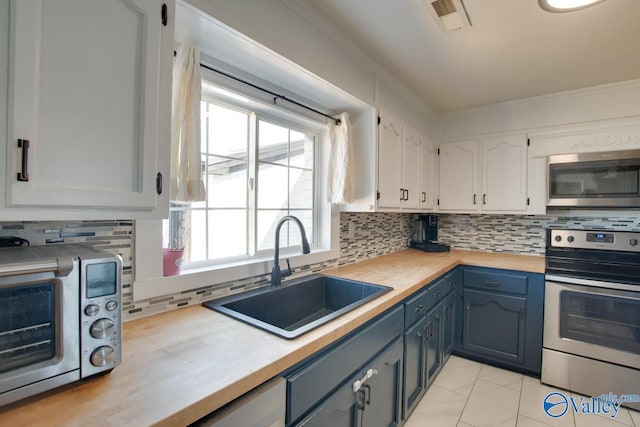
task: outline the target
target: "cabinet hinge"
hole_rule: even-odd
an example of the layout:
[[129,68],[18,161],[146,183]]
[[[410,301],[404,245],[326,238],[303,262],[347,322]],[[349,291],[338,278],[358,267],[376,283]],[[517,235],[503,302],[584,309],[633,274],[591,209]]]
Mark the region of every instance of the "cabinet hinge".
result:
[[437,151],[437,155],[440,155],[440,150],[438,147]]
[[381,118],[379,115],[377,118],[377,123],[378,125],[381,124]]
[[527,146],[530,146],[530,140],[528,137],[527,142]]
[[168,20],[168,9],[166,4],[163,4],[161,10],[161,18],[162,24],[163,26],[167,26]]
[[158,172],[156,178],[156,191],[158,195],[162,194],[163,188],[162,172]]
[[376,199],[379,200],[380,200],[380,193],[378,190],[376,193]]
[[527,198],[527,206],[531,205],[530,204],[530,198]]
[[440,202],[438,197],[437,202],[437,206],[439,206]]

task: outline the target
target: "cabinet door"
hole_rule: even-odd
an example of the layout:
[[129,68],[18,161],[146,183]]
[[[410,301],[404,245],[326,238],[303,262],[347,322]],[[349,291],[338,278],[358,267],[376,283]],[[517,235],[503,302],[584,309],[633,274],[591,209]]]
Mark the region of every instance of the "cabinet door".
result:
[[[7,168],[7,206],[20,206],[154,209],[157,203],[156,176],[161,172],[168,189],[168,155],[160,155],[158,150],[170,150],[170,104],[174,1],[168,1],[169,25],[162,25],[162,3],[155,0],[90,0],[22,1],[16,0],[11,3],[9,122]],[[18,139],[29,141],[29,151],[18,146]],[[19,172],[28,173],[28,180],[16,179]],[[157,160],[166,158],[162,166]]]
[[464,302],[463,327],[463,350],[472,352],[482,356],[489,357],[498,361],[504,361],[519,364],[524,362],[525,325],[525,315],[526,299],[524,298],[488,292],[465,289],[463,297]]
[[364,370],[373,369],[378,372],[367,381],[368,389],[363,387],[363,394],[365,405],[361,414],[363,426],[378,426],[383,427],[398,426],[401,422],[402,385],[403,363],[403,347],[402,338],[399,338],[392,344]]
[[293,426],[318,427],[332,426],[341,427],[354,427],[361,426],[361,413],[365,403],[362,397],[356,394],[352,388],[352,383],[356,378],[342,386],[314,410],[309,416]]
[[420,184],[420,209],[429,210],[434,207],[434,178],[435,156],[435,148],[432,142],[427,137],[422,137],[421,151],[420,155],[421,159],[420,175],[421,173]]
[[381,113],[379,129],[378,158],[378,188],[379,194],[378,207],[387,208],[398,208],[402,206],[403,193],[401,190],[401,177],[402,130],[402,123],[394,116],[388,113]]
[[482,210],[491,210],[525,211],[527,207],[527,140],[526,135],[516,135],[505,137],[486,139],[481,142],[482,151],[481,155],[482,161]]
[[439,163],[439,208],[443,210],[476,211],[480,208],[478,197],[478,165],[478,140],[445,143],[440,146]]
[[407,419],[408,416],[417,404],[420,398],[426,390],[425,353],[426,317],[423,317],[412,325],[404,334],[404,379],[403,384],[404,390],[403,397],[403,419]]
[[414,130],[410,127],[405,125],[403,128],[402,167],[402,188],[405,192],[403,207],[405,208],[418,209],[420,206],[420,191],[421,147],[421,136]]
[[443,301],[442,332],[443,330],[442,343],[444,357],[446,357],[452,353],[454,346],[455,329],[456,329],[455,321],[457,313],[456,312],[456,303],[458,294],[455,291],[448,294]]
[[442,366],[442,343],[441,339],[442,317],[442,304],[441,302],[429,311],[427,315],[426,358],[426,362],[427,384],[431,384],[431,382],[439,371]]

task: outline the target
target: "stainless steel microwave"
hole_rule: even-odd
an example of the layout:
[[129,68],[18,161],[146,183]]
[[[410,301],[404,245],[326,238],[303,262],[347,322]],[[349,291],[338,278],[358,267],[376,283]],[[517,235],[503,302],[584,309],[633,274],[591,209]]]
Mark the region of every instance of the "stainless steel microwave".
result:
[[119,256],[110,252],[76,244],[51,245],[0,249],[0,407],[44,391],[91,376],[108,372],[121,362],[121,295],[122,263]]
[[548,160],[548,193],[547,206],[552,207],[597,208],[640,208],[640,150],[627,150],[607,152],[578,154],[570,154],[550,156]]

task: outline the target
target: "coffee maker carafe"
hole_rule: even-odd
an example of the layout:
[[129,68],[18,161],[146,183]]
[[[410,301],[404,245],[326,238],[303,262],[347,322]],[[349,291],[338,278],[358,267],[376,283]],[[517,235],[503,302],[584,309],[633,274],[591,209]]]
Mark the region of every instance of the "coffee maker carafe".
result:
[[410,247],[428,252],[448,252],[451,246],[440,243],[437,243],[438,237],[438,217],[434,214],[429,214],[427,215],[420,215],[416,224],[416,228],[414,237],[410,243]]

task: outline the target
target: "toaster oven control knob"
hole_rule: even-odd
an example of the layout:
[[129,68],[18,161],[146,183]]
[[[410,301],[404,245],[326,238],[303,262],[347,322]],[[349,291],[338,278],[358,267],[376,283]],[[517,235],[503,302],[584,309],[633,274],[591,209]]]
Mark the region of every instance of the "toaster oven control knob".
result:
[[106,366],[113,363],[115,356],[115,352],[113,348],[109,346],[101,346],[96,349],[90,356],[90,361],[93,366],[100,367]]
[[99,306],[95,304],[90,304],[86,306],[84,311],[87,316],[94,316],[98,314],[99,310]]
[[90,328],[90,332],[91,336],[97,339],[103,339],[109,337],[113,334],[115,325],[111,319],[102,318],[96,321],[92,324]]
[[118,306],[118,305],[117,301],[113,300],[111,300],[106,303],[105,307],[107,311],[115,311]]
[[630,239],[629,242],[630,246],[634,247],[637,246],[638,242],[638,240],[636,239]]

